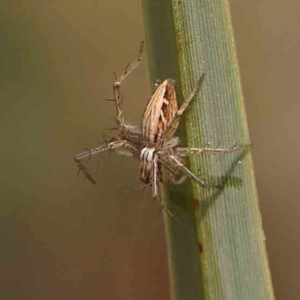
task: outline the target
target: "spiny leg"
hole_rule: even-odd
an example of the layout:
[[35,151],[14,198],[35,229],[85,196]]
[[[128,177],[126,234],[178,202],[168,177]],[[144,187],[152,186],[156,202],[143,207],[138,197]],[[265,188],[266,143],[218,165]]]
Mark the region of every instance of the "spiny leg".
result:
[[77,155],[76,154],[75,161],[81,161],[86,158],[90,158],[92,156],[102,153],[102,152],[115,150],[122,147],[129,150],[131,152],[135,154],[138,154],[138,150],[135,146],[131,145],[128,141],[124,140],[114,140],[116,141],[109,142],[104,145],[88,150]]
[[171,177],[170,179],[171,183],[175,185],[179,185],[183,184],[183,182],[187,179],[187,175],[185,174],[181,175],[177,180],[175,177]]
[[[152,189],[153,197],[157,199],[159,198],[158,187],[159,182],[158,175],[159,170],[158,169],[158,163],[157,158],[155,155],[153,162],[153,170],[152,181],[153,179],[152,185]],[[160,204],[162,204],[161,201]]]
[[139,55],[138,56],[136,60],[130,64],[127,65],[123,74],[118,78],[116,78],[116,80],[113,85],[114,99],[116,107],[117,115],[117,120],[118,126],[122,129],[124,129],[125,125],[124,117],[123,114],[121,106],[122,102],[122,100],[120,92],[120,87],[122,83],[131,72],[138,67],[142,60],[142,57],[144,49],[144,41],[142,41],[140,45]]
[[83,152],[75,156],[75,161],[79,169],[79,173],[81,170],[85,175],[92,183],[96,184],[96,182],[89,173],[87,168],[85,166],[82,161],[85,159],[88,159],[93,156],[101,153],[107,151],[118,150],[116,149],[124,148],[128,151],[132,153],[133,153],[133,155],[137,156],[139,152],[137,148],[129,143],[125,140],[117,140],[115,141],[109,142],[96,148]]
[[191,147],[183,147],[185,148],[177,147],[174,151],[176,156],[181,157],[186,157],[190,155],[197,154],[222,154],[234,152],[242,150],[246,148],[248,146],[239,146],[235,145],[235,146],[228,148],[222,148],[216,147],[218,148],[213,148],[205,146],[201,148]]
[[181,116],[184,112],[196,94],[201,86],[204,79],[204,74],[202,74],[202,75],[198,81],[196,85],[190,93],[188,97],[187,98],[181,106],[180,108],[174,117],[174,118],[178,117],[177,118]]
[[178,166],[176,165],[172,162],[170,164],[170,160],[169,160],[162,155],[158,153],[159,159],[158,159],[160,163],[161,163],[168,173],[169,174],[168,179],[172,184],[176,185],[180,185],[187,179],[187,175],[185,174],[181,174],[179,178],[175,178],[178,176]]
[[158,190],[159,183],[159,179],[158,176],[159,172],[158,163],[161,162],[161,161],[158,156],[155,156],[153,162],[153,167],[152,184],[152,188],[153,196],[159,203],[162,209],[175,221],[179,223],[186,232],[188,232],[188,230],[178,217],[171,212],[166,206],[166,202],[162,199],[160,198]]
[[158,190],[159,186],[159,180],[158,176],[159,172],[158,165],[158,158],[156,155],[153,160],[153,164],[152,187],[152,194],[154,198],[158,201],[161,207],[172,219],[177,220],[177,219],[173,213],[166,207],[166,204],[164,200],[160,198]]
[[192,172],[186,167],[184,165],[181,161],[182,160],[178,159],[175,155],[170,155],[168,158],[169,160],[175,164],[178,168],[180,170],[187,176],[198,183],[199,185],[204,186],[208,186]]
[[164,137],[173,136],[173,134],[170,134],[171,132],[176,130],[177,126],[178,123],[180,118],[185,111],[188,106],[198,91],[201,86],[204,79],[204,74],[202,74],[196,85],[190,93],[188,97],[186,98],[184,102],[176,113],[170,121],[164,133]]

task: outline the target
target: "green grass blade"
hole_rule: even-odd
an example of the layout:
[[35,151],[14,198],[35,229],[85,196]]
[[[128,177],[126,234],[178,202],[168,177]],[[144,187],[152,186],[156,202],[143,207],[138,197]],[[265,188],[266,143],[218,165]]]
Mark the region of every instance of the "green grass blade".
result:
[[[194,184],[191,189],[189,182],[179,187],[167,185],[164,194],[172,210],[179,220],[175,222],[167,217],[166,226],[172,295],[173,299],[258,299],[274,299],[265,246],[251,155],[247,148],[242,152],[223,155],[206,155],[190,157],[190,167],[193,172],[207,182],[214,182],[214,179],[228,179],[225,189],[202,188]],[[186,134],[181,133],[182,145],[201,147],[212,141],[211,146],[229,147],[235,144],[245,145],[250,143],[233,36],[227,0],[206,1],[192,0],[187,1],[171,0],[154,1],[150,0],[142,0],[144,17],[149,70],[152,84],[158,79],[172,78],[176,80],[179,101],[184,101],[180,91],[186,97],[204,72],[205,78],[202,87],[182,122],[186,124]],[[194,206],[195,198],[200,206]]]

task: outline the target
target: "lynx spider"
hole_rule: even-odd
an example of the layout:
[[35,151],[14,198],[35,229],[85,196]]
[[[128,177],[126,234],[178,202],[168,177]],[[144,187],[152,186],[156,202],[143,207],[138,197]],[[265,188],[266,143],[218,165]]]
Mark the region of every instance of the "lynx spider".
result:
[[[193,154],[214,153],[212,154],[226,153],[240,149],[240,147],[222,148],[211,148],[206,146],[202,148],[186,147],[178,147],[180,142],[179,138],[174,136],[179,123],[180,118],[201,86],[204,76],[202,75],[196,85],[185,100],[179,109],[178,108],[173,79],[166,79],[158,85],[155,91],[148,101],[146,108],[143,114],[141,127],[127,124],[124,119],[122,108],[122,98],[120,92],[121,85],[130,73],[141,63],[144,46],[144,42],[141,42],[138,58],[133,62],[127,65],[124,72],[113,84],[114,101],[116,109],[116,123],[119,134],[99,147],[86,151],[76,155],[75,160],[79,168],[92,183],[96,183],[89,173],[87,169],[82,161],[91,157],[106,151],[115,151],[120,154],[132,156],[140,160],[140,180],[151,187],[153,196],[167,213],[173,216],[166,207],[164,201],[160,198],[158,186],[162,179],[162,167],[171,175],[169,179],[175,184],[181,184],[187,177],[202,186],[206,184],[187,168],[184,163],[183,158]],[[182,175],[179,179],[175,179],[178,175]]]

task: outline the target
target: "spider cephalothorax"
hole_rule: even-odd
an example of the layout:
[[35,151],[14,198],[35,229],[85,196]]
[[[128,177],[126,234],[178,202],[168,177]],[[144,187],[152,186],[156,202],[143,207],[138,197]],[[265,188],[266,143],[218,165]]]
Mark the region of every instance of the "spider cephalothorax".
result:
[[[125,78],[141,63],[144,43],[141,43],[139,55],[135,61],[127,66],[124,72],[113,84],[114,98],[113,100],[115,104],[117,113],[116,118],[117,127],[119,131],[119,135],[108,141],[103,145],[79,154],[74,158],[80,170],[94,183],[96,182],[91,176],[82,161],[94,155],[107,151],[114,151],[120,154],[130,155],[140,160],[140,179],[146,184],[151,186],[153,197],[159,200],[160,204],[165,207],[164,202],[160,199],[158,186],[163,177],[163,171],[170,173],[169,179],[176,184],[181,183],[188,177],[204,187],[204,182],[200,179],[185,166],[183,158],[193,154],[210,153],[224,153],[232,151],[234,148],[211,148],[207,147],[199,148],[190,147],[186,148],[178,147],[180,142],[179,138],[174,136],[178,126],[180,118],[197,92],[203,80],[203,74],[194,88],[185,100],[179,110],[173,80],[168,78],[158,85],[148,102],[142,117],[141,127],[127,124],[124,119],[121,103],[120,87]],[[237,147],[234,150],[241,148]]]

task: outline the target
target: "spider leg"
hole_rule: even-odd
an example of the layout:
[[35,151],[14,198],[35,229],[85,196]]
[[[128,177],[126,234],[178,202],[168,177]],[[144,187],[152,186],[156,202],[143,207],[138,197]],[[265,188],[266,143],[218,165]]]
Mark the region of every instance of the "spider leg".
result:
[[174,117],[177,118],[181,116],[184,112],[196,94],[201,86],[204,79],[204,74],[202,74],[202,75],[198,81],[196,85],[190,93],[188,97],[187,98],[181,106]]
[[240,146],[234,145],[233,147],[227,148],[213,148],[205,146],[201,148],[189,147],[184,148],[178,147],[174,150],[176,156],[181,157],[186,157],[190,155],[197,154],[220,154],[229,153],[237,151],[239,151],[245,148],[245,146]]
[[117,115],[117,123],[121,129],[122,130],[124,129],[125,125],[124,117],[123,114],[121,106],[122,106],[122,99],[120,91],[120,87],[122,83],[131,72],[138,67],[142,60],[142,56],[144,49],[144,42],[145,41],[141,42],[140,47],[139,54],[136,60],[130,64],[127,65],[124,72],[120,77],[116,79],[113,85],[114,99],[116,107]]
[[187,175],[183,174],[178,178],[176,180],[176,176],[178,176],[178,166],[173,163],[171,165],[170,161],[166,160],[163,156],[158,153],[159,158],[159,162],[161,163],[168,173],[169,175],[168,180],[172,182],[172,184],[176,185],[180,185],[187,179]]
[[88,170],[82,161],[85,159],[89,159],[93,156],[101,153],[107,151],[111,151],[116,150],[122,148],[133,154],[134,156],[138,156],[139,151],[136,147],[125,140],[117,140],[109,142],[108,142],[104,145],[102,145],[93,149],[83,152],[75,156],[75,161],[79,169],[79,173],[81,170],[85,175],[91,182],[95,184],[96,182],[89,173]]
[[[158,160],[157,156],[155,156],[153,162],[153,169],[152,181],[153,179],[152,185],[152,189],[153,197],[157,199],[159,199],[158,188],[159,183],[158,172],[159,172],[158,167]],[[164,204],[162,205],[161,201],[159,200],[160,203],[163,207],[164,205]]]
[[81,153],[75,156],[75,161],[81,161],[86,158],[90,158],[92,156],[102,153],[102,152],[115,150],[119,148],[124,148],[128,150],[134,154],[134,155],[138,155],[138,150],[135,146],[130,144],[127,140],[114,140],[116,141],[107,142],[106,144]]
[[206,186],[207,185],[192,172],[186,167],[184,165],[180,160],[179,158],[174,155],[170,155],[168,158],[168,160],[169,160],[174,164],[188,177],[195,181],[200,185],[202,186]]
[[152,171],[153,169],[152,180],[152,192],[153,198],[155,198],[159,203],[161,207],[172,219],[177,220],[177,219],[173,213],[166,207],[166,204],[164,200],[162,199],[161,198],[158,191],[159,183],[159,179],[160,181],[158,174],[159,174],[158,161],[158,156],[155,156],[153,160],[153,166]]
[[[185,111],[188,106],[198,91],[201,86],[204,79],[204,74],[202,74],[196,85],[185,100],[181,106],[178,110],[174,115],[170,121],[163,135],[165,136],[163,137],[173,136],[174,132],[176,131],[179,120],[182,115]],[[173,131],[173,135],[172,133]]]
[[175,177],[171,177],[170,180],[172,183],[172,184],[177,185],[181,185],[187,178],[187,176],[188,175],[185,174],[181,175],[177,180]]

